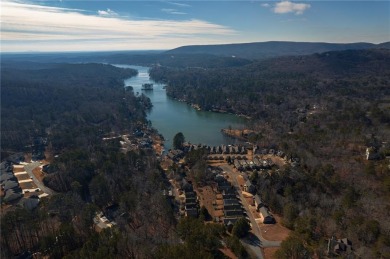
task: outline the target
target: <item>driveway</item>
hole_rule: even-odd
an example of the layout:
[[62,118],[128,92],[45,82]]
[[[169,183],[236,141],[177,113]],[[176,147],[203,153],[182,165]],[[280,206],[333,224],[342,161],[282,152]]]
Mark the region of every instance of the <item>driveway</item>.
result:
[[44,192],[50,195],[56,194],[55,193],[55,192],[49,188],[47,187],[41,182],[36,178],[32,171],[37,167],[41,165],[40,164],[39,162],[33,162],[24,166],[24,167],[26,171],[34,182],[38,187],[39,188]]

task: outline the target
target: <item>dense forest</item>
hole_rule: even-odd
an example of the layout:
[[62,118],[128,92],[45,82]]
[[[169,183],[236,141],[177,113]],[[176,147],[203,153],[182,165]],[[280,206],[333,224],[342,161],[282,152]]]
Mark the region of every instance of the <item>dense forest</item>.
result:
[[[2,151],[22,150],[26,146],[32,143],[32,139],[36,137],[43,137],[50,133],[53,137],[54,148],[61,149],[63,145],[70,145],[69,138],[74,138],[70,134],[78,133],[80,141],[89,135],[81,132],[99,128],[109,132],[117,127],[122,130],[127,127],[131,118],[138,119],[144,119],[142,105],[138,102],[130,91],[126,91],[123,87],[123,79],[137,74],[135,70],[122,70],[108,65],[94,64],[38,64],[32,63],[28,68],[22,69],[9,68],[4,62],[1,69],[1,100],[2,104],[1,115],[2,122],[1,129],[1,135]],[[124,116],[125,111],[130,116],[123,121],[118,121],[115,117]]]
[[[390,227],[388,219],[390,208],[390,175],[389,160],[384,158],[390,156],[390,107],[389,103],[390,89],[390,54],[389,50],[352,50],[329,52],[304,56],[282,57],[263,61],[259,61],[240,67],[215,69],[189,68],[184,69],[156,66],[151,69],[151,75],[154,80],[167,84],[167,94],[176,99],[199,105],[201,109],[247,115],[252,118],[252,129],[257,133],[251,135],[249,140],[261,146],[277,147],[300,158],[301,167],[287,167],[280,171],[261,175],[253,175],[252,180],[257,186],[259,192],[274,212],[283,215],[285,225],[295,231],[289,241],[294,246],[294,239],[303,244],[308,253],[320,255],[326,250],[326,239],[333,235],[352,239],[357,254],[367,258],[390,257]],[[366,147],[371,147],[377,151],[379,160],[366,160]]]
[[[143,150],[121,153],[119,139],[103,140],[104,136],[129,133],[147,125],[145,112],[150,106],[150,100],[144,96],[135,96],[130,88],[124,89],[123,79],[137,74],[135,70],[116,68],[108,65],[94,64],[43,64],[23,69],[13,69],[2,63],[1,93],[2,103],[2,122],[1,127],[2,159],[6,159],[7,155],[17,151],[31,151],[24,146],[31,146],[33,139],[38,137],[47,139],[46,155],[50,157],[51,169],[44,179],[45,184],[58,193],[48,199],[42,199],[41,205],[37,209],[30,211],[17,207],[3,207],[1,223],[1,258],[12,258],[27,251],[38,252],[43,256],[77,258],[113,257],[122,258],[150,258],[160,245],[175,240],[173,215],[169,203],[160,190],[167,184],[160,170],[153,151]],[[94,216],[101,210],[116,222],[118,227],[105,229],[99,233],[94,230]]]

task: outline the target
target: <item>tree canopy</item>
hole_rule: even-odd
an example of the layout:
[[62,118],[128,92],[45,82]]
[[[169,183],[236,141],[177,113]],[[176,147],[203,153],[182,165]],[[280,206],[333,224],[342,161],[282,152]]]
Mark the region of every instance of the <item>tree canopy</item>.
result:
[[185,138],[182,132],[179,132],[174,136],[173,141],[173,145],[174,149],[182,149],[183,145],[185,141]]

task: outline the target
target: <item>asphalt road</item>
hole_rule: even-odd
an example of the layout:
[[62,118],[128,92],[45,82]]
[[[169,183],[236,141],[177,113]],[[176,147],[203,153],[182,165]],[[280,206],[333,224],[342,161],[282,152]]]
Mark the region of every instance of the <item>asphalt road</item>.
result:
[[281,243],[280,241],[271,241],[267,240],[262,236],[261,231],[254,217],[249,209],[249,205],[247,201],[244,197],[240,189],[240,187],[237,181],[237,178],[240,174],[234,171],[231,166],[227,165],[223,165],[219,167],[221,167],[228,175],[230,179],[233,179],[233,184],[238,191],[241,201],[245,208],[248,216],[252,225],[252,229],[251,232],[254,233],[241,241],[248,246],[256,255],[259,258],[264,258],[260,247],[266,248],[267,247],[279,247]]
[[47,187],[41,182],[36,178],[32,171],[37,167],[41,165],[40,164],[39,162],[33,162],[24,166],[24,167],[26,171],[34,182],[38,187],[39,188],[44,192],[50,195],[52,195],[55,193],[54,191]]

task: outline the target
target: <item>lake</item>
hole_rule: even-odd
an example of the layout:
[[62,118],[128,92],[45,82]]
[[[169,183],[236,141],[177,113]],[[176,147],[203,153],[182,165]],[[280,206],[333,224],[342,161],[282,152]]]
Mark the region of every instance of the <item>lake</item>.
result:
[[[165,148],[168,149],[171,147],[173,138],[176,133],[181,132],[184,134],[186,140],[194,144],[204,144],[214,146],[224,144],[236,144],[238,141],[225,136],[221,133],[221,129],[230,127],[235,128],[244,128],[247,121],[245,118],[230,114],[226,114],[204,111],[200,111],[196,110],[186,103],[175,100],[167,96],[162,84],[158,84],[150,79],[148,71],[148,67],[129,65],[114,65],[123,68],[132,68],[138,70],[138,75],[134,77],[124,80],[125,86],[132,86],[135,94],[139,94],[143,93],[151,99],[153,107],[146,117],[151,121],[153,127],[157,129],[165,138]],[[140,90],[143,83],[153,83],[155,88],[151,91]]]

